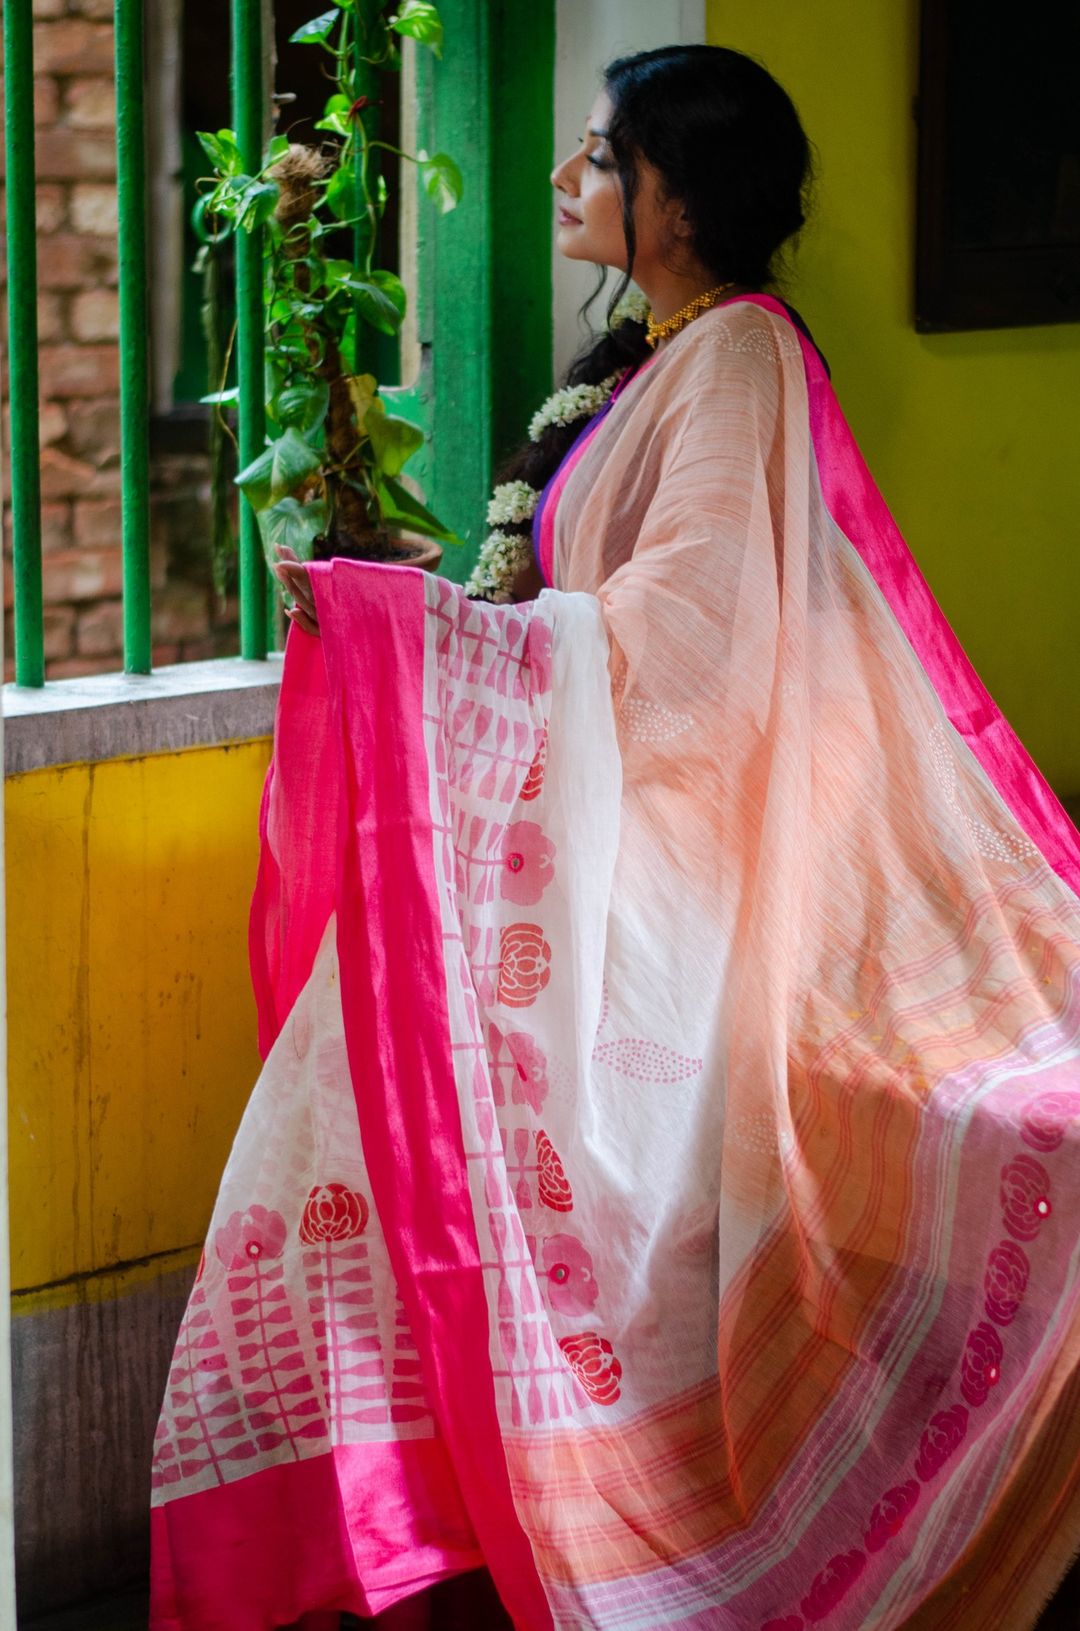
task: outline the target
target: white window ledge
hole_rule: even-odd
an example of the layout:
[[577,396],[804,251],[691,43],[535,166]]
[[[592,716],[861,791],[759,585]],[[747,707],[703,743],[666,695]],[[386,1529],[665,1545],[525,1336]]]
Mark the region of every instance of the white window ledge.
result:
[[216,745],[271,735],[282,668],[282,653],[274,653],[264,662],[227,658],[163,666],[148,676],[111,673],[49,682],[42,688],[3,686],[5,775],[19,774],[49,766],[100,761]]

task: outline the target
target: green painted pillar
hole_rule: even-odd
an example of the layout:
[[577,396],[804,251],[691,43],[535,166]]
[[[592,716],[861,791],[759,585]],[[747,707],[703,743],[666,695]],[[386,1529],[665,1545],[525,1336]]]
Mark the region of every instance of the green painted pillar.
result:
[[[235,235],[237,315],[236,351],[239,393],[238,414],[239,463],[241,470],[259,456],[265,446],[263,252],[262,229],[250,233],[240,230]],[[264,127],[262,0],[231,0],[232,120],[247,173],[257,173],[262,161]],[[239,578],[241,657],[261,660],[267,656],[268,606],[267,573],[256,515],[245,497],[240,498]]]

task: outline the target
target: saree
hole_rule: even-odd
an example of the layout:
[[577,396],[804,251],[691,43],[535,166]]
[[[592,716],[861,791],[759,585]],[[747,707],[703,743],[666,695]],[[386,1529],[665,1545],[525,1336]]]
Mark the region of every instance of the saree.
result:
[[714,307],[655,355],[577,445],[545,503],[540,550],[548,585],[533,602],[493,607],[419,571],[336,560],[311,569],[322,640],[290,631],[263,814],[250,948],[264,1064],[227,1166],[169,1377],[154,1453],[152,1624],[162,1631],[266,1631],[319,1608],[374,1613],[441,1577],[485,1564],[520,1631],[678,1627],[686,1631],[1026,1631],[1080,1543],[1080,1244],[1073,1220],[1080,1169],[1080,841],[949,631],[859,456],[818,355],[775,300],[752,296]]

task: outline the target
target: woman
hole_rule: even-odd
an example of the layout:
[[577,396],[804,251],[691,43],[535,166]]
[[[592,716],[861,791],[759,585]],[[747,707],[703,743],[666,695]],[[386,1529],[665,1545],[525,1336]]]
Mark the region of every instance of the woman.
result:
[[[156,1458],[155,1624],[260,1631],[314,1610],[378,1613],[483,1563],[518,1628],[1028,1628],[1067,1567],[1080,1525],[1080,1280],[1069,1217],[1080,1145],[1080,851],[1069,823],[965,661],[861,464],[813,344],[766,288],[778,248],[801,223],[808,148],[789,100],[762,69],[737,53],[701,47],[651,52],[612,64],[577,153],[556,169],[562,252],[631,271],[652,305],[650,324],[619,323],[572,376],[606,399],[590,425],[564,421],[583,396],[553,398],[493,508],[512,543],[540,486],[535,526],[543,588],[535,598],[487,606],[424,574],[345,562],[278,569],[296,596],[264,820],[251,946],[266,1063],[231,1156],[170,1380]],[[517,559],[505,540],[488,552],[487,593],[505,602]]]

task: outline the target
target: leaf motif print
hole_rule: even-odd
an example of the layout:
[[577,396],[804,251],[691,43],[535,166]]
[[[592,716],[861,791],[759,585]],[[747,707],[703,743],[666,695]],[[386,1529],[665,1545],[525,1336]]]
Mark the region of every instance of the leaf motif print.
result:
[[622,1039],[597,1044],[593,1055],[594,1061],[607,1066],[628,1080],[659,1085],[669,1085],[692,1079],[700,1073],[704,1062],[700,1059],[683,1056],[666,1046],[644,1039]]

